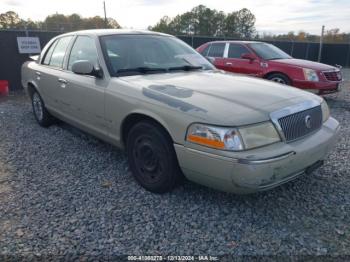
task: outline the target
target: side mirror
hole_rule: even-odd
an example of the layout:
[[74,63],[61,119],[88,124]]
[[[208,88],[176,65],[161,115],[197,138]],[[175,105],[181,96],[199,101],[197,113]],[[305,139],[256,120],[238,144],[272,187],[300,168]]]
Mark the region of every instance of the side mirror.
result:
[[214,65],[215,59],[216,58],[210,57],[205,57],[210,63]]
[[247,59],[251,61],[255,60],[255,56],[253,54],[249,53],[245,53],[241,55],[242,60],[243,59]]
[[102,78],[103,74],[102,75],[102,70],[99,68],[95,68],[92,63],[87,60],[81,60],[74,62],[72,66],[72,70],[75,74],[88,75],[94,76],[98,78]]

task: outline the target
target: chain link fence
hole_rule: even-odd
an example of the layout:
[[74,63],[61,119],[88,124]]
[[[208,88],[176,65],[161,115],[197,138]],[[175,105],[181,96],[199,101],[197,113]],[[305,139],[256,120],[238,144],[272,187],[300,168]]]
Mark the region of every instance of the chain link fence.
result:
[[[0,80],[7,80],[10,84],[10,90],[19,89],[21,88],[21,78],[20,73],[22,64],[29,59],[28,54],[19,54],[17,43],[17,37],[29,36],[32,37],[39,37],[41,47],[42,49],[50,39],[62,33],[62,31],[25,30],[0,30],[0,55],[1,59],[0,66]],[[283,41],[275,41],[271,40],[265,41],[273,44],[285,51],[287,53],[296,58],[305,59],[315,61],[318,59],[319,43],[307,42],[298,42],[287,39]],[[344,67],[350,67],[350,44],[332,44],[326,43],[323,44],[321,60],[322,63],[333,65],[340,65]],[[224,38],[200,36],[188,36],[180,35],[178,37],[190,45],[195,48],[209,41],[222,40],[243,40],[241,39]]]
[[[301,42],[290,39],[271,40],[257,39],[244,39],[225,37],[196,36],[181,35],[176,37],[181,39],[193,47],[196,48],[203,44],[211,41],[234,40],[238,40],[245,41],[249,40],[254,41],[260,41],[270,43],[278,47],[290,55],[295,58],[304,59],[314,61],[318,61],[318,55],[320,44],[316,42],[311,42],[305,41]],[[350,67],[350,43],[323,43],[322,47],[321,62],[326,64],[335,65],[339,65],[345,67]]]

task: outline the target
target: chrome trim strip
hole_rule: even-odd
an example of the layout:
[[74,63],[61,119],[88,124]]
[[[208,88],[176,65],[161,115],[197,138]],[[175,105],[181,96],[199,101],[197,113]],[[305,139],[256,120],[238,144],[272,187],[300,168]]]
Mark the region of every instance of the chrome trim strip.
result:
[[323,73],[331,73],[336,72],[336,73],[341,71],[339,70],[341,69],[333,69],[335,70],[330,70],[320,71]]
[[310,109],[314,107],[322,105],[321,104],[321,103],[315,100],[308,100],[301,103],[286,107],[276,111],[270,113],[270,118],[275,126],[280,136],[282,141],[286,141],[286,139],[281,126],[280,125],[278,121],[280,118],[296,113]]
[[297,153],[293,151],[285,154],[269,158],[263,159],[252,160],[248,159],[238,159],[238,162],[242,164],[264,164],[273,162],[285,159],[292,156],[296,154]]
[[223,58],[228,58],[229,44],[230,43],[225,43],[225,47],[224,51]]

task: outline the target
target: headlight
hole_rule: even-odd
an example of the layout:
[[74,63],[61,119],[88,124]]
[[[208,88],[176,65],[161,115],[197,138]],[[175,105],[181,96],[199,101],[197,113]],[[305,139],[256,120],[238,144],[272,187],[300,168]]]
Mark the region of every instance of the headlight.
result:
[[275,128],[271,122],[267,122],[263,123],[239,128],[230,128],[199,124],[192,124],[188,130],[186,139],[190,142],[213,148],[232,151],[240,151],[246,149],[250,149],[274,143],[280,141],[280,138]]
[[322,114],[322,118],[323,122],[327,121],[329,119],[330,115],[329,107],[328,106],[326,102],[326,101],[323,100],[321,104]]
[[274,143],[280,141],[280,137],[276,130],[274,126],[271,122],[267,122],[259,124],[258,124],[245,127],[241,128],[239,128],[239,131],[242,137],[245,148],[248,149],[254,148]]
[[316,71],[311,69],[303,68],[303,69],[305,80],[316,82],[320,80],[319,79]]
[[243,146],[237,130],[238,129],[232,128],[218,127],[214,126],[199,124],[192,124],[189,128],[187,134],[187,141],[209,147],[219,149],[236,151],[243,150]]

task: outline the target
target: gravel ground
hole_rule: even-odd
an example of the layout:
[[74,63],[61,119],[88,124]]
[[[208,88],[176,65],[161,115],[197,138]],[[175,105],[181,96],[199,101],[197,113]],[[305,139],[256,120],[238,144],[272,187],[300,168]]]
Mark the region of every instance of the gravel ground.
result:
[[326,96],[333,116],[341,122],[342,127],[339,141],[322,168],[309,175],[270,191],[247,196],[240,196],[219,192],[188,182],[170,194],[156,195],[143,190],[133,179],[129,173],[124,153],[113,147],[62,123],[46,129],[39,127],[35,122],[28,99],[18,94],[0,102],[0,255],[49,256],[68,255],[71,259],[75,256],[113,256],[123,254],[146,255],[226,255],[350,255],[350,152],[350,83],[340,93]]

